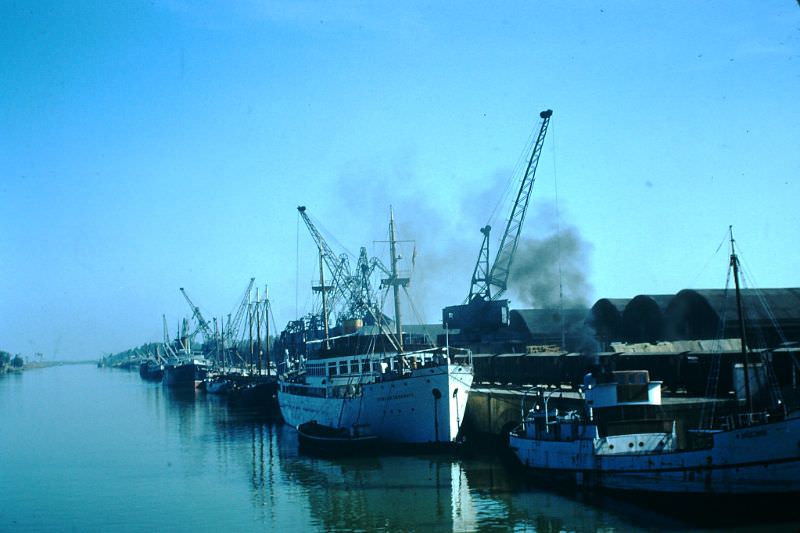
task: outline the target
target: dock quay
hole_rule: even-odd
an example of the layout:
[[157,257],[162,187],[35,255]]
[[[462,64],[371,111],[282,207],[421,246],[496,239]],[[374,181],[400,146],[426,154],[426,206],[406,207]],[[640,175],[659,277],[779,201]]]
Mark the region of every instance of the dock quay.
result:
[[[472,357],[476,383],[495,383],[517,385],[532,384],[554,386],[568,385],[575,388],[582,383],[583,376],[595,366],[601,366],[608,370],[648,370],[652,379],[662,381],[664,390],[684,393],[690,396],[701,396],[706,393],[709,373],[714,365],[718,366],[719,393],[724,395],[733,390],[733,369],[742,354],[738,343],[728,340],[721,351],[713,351],[705,344],[713,341],[678,342],[653,344],[619,345],[615,350],[588,355],[572,352],[559,352],[475,353]],[[800,369],[798,365],[800,349],[797,342],[761,352],[772,364],[778,382],[782,388],[795,389],[800,381]]]
[[[544,407],[545,397],[551,406],[565,411],[582,409],[583,401],[579,388],[586,374],[597,367],[610,371],[647,370],[651,380],[662,381],[662,406],[645,409],[632,405],[625,407],[624,417],[642,419],[675,418],[679,435],[700,426],[702,418],[712,415],[718,419],[734,412],[739,406],[735,369],[741,357],[738,343],[734,340],[722,341],[723,351],[710,351],[709,341],[665,342],[654,344],[614,344],[615,351],[589,354],[531,350],[520,353],[479,353],[472,356],[475,379],[469,398],[464,423],[464,436],[504,440],[509,431],[520,423],[524,414],[537,405]],[[788,343],[780,347],[760,352],[759,356],[770,363],[774,370],[773,378],[781,391],[783,401],[791,408],[799,405],[798,384],[800,380],[799,353],[798,343]],[[715,394],[709,395],[709,375],[716,378]]]

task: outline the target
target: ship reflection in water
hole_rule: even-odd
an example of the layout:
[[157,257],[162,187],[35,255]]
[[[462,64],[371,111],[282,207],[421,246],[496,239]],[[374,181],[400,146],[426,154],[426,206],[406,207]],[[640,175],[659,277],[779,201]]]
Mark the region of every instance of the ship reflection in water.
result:
[[[528,531],[598,531],[647,529],[645,520],[653,520],[653,513],[629,509],[620,514],[569,497],[530,487],[509,474],[509,467],[496,457],[484,453],[465,457],[446,455],[375,455],[364,457],[330,458],[298,453],[297,433],[286,425],[262,425],[253,433],[251,478],[255,504],[262,507],[262,515],[272,506],[276,486],[298,491],[306,501],[311,526],[326,531],[472,531],[490,529]],[[662,517],[661,527],[682,527],[679,522]]]
[[[621,531],[687,528],[686,523],[607,498],[592,502],[526,484],[512,461],[507,464],[493,453],[464,451],[458,455],[381,455],[326,459],[299,451],[296,430],[279,422],[262,418],[257,412],[230,408],[224,399],[191,390],[172,390],[155,383],[143,383],[137,374],[85,366],[49,368],[0,381],[0,456],[14,459],[0,463],[0,486],[4,487],[4,503],[0,512],[0,531],[40,531],[63,530],[94,531],[257,531],[471,531],[488,529],[526,531]],[[64,383],[83,383],[81,395]]]
[[[495,528],[528,531],[596,531],[646,529],[645,519],[652,519],[652,512],[643,513],[631,508],[618,512],[529,485],[512,475],[513,465],[487,453],[408,455],[371,454],[363,457],[324,457],[300,451],[297,432],[293,428],[273,420],[264,420],[253,411],[226,409],[224,400],[209,398],[198,392],[154,389],[153,394],[162,395],[168,419],[183,442],[188,443],[202,430],[197,423],[213,423],[216,460],[223,464],[239,464],[243,469],[241,480],[251,492],[254,519],[264,524],[273,524],[277,516],[289,511],[278,506],[285,505],[288,497],[295,501],[295,509],[304,509],[303,527],[326,531],[471,531]],[[663,516],[660,524],[664,527],[681,525]]]

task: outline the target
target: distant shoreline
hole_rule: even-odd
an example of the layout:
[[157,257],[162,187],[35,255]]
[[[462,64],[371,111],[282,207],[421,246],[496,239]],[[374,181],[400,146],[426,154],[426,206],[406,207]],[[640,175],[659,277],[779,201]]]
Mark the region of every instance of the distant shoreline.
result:
[[55,366],[70,365],[96,364],[96,361],[92,360],[81,360],[79,361],[53,361],[31,362],[24,365],[24,370],[46,368]]

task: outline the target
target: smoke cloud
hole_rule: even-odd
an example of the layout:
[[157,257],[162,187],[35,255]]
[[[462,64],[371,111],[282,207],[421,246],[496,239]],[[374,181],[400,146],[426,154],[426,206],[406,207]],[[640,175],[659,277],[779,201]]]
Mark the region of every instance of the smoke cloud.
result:
[[[389,205],[393,206],[398,240],[398,254],[403,258],[399,266],[402,275],[412,278],[408,288],[411,299],[402,298],[404,321],[411,323],[437,323],[441,321],[441,309],[445,306],[461,303],[468,293],[470,277],[480,244],[480,220],[474,215],[474,220],[461,216],[459,190],[454,176],[438,179],[440,184],[452,181],[453,197],[446,200],[424,193],[431,185],[415,171],[416,163],[413,154],[401,153],[395,157],[372,161],[354,162],[340,174],[337,202],[343,209],[328,225],[355,253],[359,243],[367,247],[370,256],[379,258],[384,264],[389,265],[388,244],[374,241],[388,240]],[[393,311],[387,301],[384,311],[393,316]],[[470,232],[462,231],[461,225],[475,229]],[[351,223],[354,216],[358,218],[358,224]]]
[[585,241],[576,227],[562,222],[559,233],[557,222],[557,212],[552,204],[539,204],[535,220],[529,221],[529,233],[545,234],[537,238],[525,238],[519,242],[509,281],[509,289],[519,296],[525,306],[536,308],[559,308],[562,304],[561,292],[563,289],[563,307],[568,308],[585,308],[589,306],[592,288],[588,278],[590,267],[591,244]]

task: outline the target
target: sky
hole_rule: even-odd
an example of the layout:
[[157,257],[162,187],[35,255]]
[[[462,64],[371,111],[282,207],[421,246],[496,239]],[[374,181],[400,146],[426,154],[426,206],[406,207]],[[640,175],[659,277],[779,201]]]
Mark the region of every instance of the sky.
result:
[[[482,240],[479,228],[491,222],[495,251],[517,186],[515,171],[539,125],[539,111],[553,109],[516,261],[543,276],[536,286],[563,287],[573,303],[591,306],[598,298],[675,293],[685,288],[724,288],[727,264],[726,231],[731,224],[744,265],[758,287],[798,287],[800,227],[800,7],[795,0],[639,2],[635,1],[405,2],[237,1],[61,2],[0,0],[0,349],[48,359],[94,359],[162,338],[162,314],[174,335],[175,323],[192,313],[179,291],[182,286],[208,319],[232,313],[252,276],[262,292],[266,286],[278,325],[310,312],[317,251],[295,208],[304,204],[333,249],[357,255],[360,246],[387,262],[386,239],[391,205],[406,258],[414,256],[411,292],[415,309],[410,321],[440,322],[442,307],[464,301]],[[548,305],[519,281],[507,292],[512,308]]]

